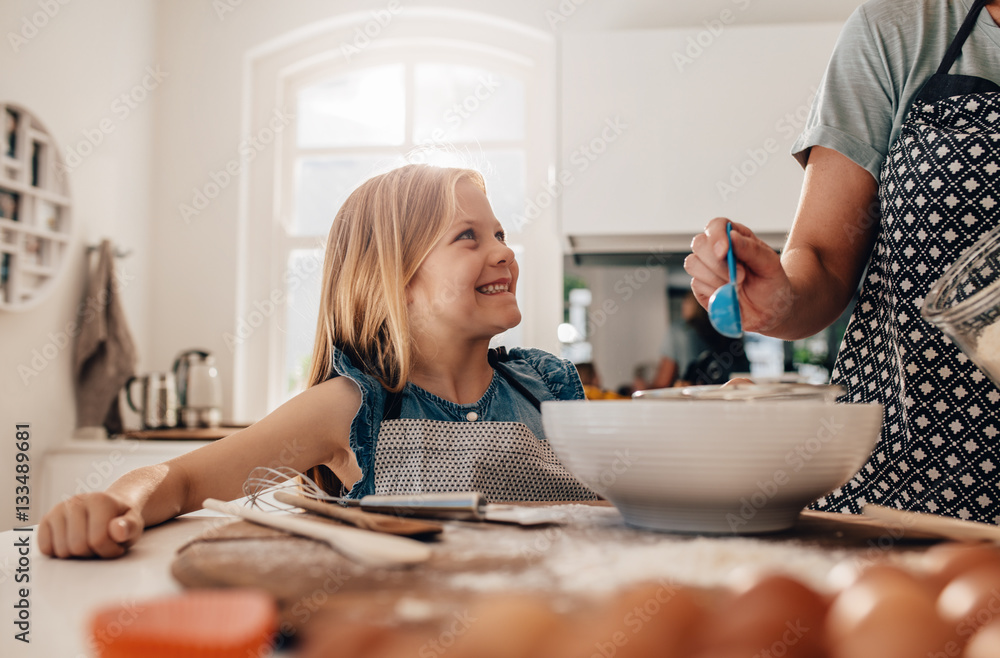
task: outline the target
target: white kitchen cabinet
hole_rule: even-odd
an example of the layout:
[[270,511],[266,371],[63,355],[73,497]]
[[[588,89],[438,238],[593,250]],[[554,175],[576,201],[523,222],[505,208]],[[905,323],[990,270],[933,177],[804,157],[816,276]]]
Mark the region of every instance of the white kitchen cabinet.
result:
[[562,232],[573,251],[643,251],[683,247],[713,217],[725,215],[781,242],[792,222],[802,180],[802,169],[788,151],[800,133],[841,27],[840,23],[741,26],[719,22],[702,28],[565,34],[561,49],[561,132],[560,159]]
[[59,502],[76,494],[103,491],[114,481],[129,471],[141,467],[157,464],[211,443],[207,441],[146,441],[126,439],[119,440],[69,441],[44,453],[42,460],[41,490],[37,506],[32,508],[32,521],[37,523],[43,514]]

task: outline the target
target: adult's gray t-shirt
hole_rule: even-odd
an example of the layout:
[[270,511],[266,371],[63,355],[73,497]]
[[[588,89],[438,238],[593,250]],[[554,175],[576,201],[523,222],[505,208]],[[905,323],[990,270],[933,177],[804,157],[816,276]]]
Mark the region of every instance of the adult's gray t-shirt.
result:
[[[846,22],[816,96],[803,132],[792,147],[792,154],[805,166],[810,147],[817,145],[836,150],[867,170],[878,181],[882,162],[899,133],[913,99],[927,79],[936,72],[947,49],[972,6],[974,0],[871,0],[858,8]],[[1000,84],[1000,28],[984,8],[950,73],[982,77]]]

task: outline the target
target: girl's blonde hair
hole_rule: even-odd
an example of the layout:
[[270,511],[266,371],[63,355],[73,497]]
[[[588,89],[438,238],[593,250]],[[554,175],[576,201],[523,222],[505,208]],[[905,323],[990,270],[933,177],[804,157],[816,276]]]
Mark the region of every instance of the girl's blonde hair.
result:
[[[334,346],[346,353],[357,367],[377,379],[384,388],[397,393],[404,387],[412,367],[413,357],[405,289],[430,251],[446,232],[458,208],[456,187],[461,180],[470,182],[486,193],[482,175],[471,169],[445,168],[421,164],[404,166],[367,180],[349,196],[333,220],[326,249],[319,314],[308,386],[324,382],[333,372],[332,354]],[[311,469],[310,475],[330,493],[340,495],[340,483],[326,467]]]

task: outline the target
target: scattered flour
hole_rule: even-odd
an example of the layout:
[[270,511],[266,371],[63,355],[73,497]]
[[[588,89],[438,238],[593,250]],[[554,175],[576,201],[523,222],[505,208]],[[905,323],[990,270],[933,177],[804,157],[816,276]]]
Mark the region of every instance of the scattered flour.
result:
[[445,539],[453,556],[465,554],[479,558],[519,555],[525,560],[520,567],[480,573],[470,572],[443,574],[445,588],[485,592],[516,589],[599,596],[643,581],[660,580],[673,586],[730,587],[742,585],[748,577],[764,572],[789,574],[819,591],[833,592],[837,586],[830,573],[870,559],[865,546],[833,546],[796,538],[792,533],[779,536],[699,536],[650,532],[627,527],[616,509],[579,505],[562,507],[567,517],[562,525],[536,528],[527,533],[523,528],[485,528],[462,524],[447,527]]

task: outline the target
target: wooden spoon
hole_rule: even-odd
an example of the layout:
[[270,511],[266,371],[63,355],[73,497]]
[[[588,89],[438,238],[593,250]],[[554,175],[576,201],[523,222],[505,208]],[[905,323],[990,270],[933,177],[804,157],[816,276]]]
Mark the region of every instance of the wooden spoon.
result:
[[863,509],[863,514],[878,520],[921,532],[949,539],[961,541],[988,541],[1000,544],[1000,527],[989,524],[969,521],[933,514],[901,510],[874,504],[867,504]]
[[310,520],[297,515],[278,513],[268,513],[245,507],[235,503],[209,498],[202,503],[205,508],[239,517],[248,521],[326,543],[346,557],[362,564],[381,567],[402,567],[426,561],[431,557],[432,551],[427,545],[412,539],[347,527],[339,527],[328,523]]

